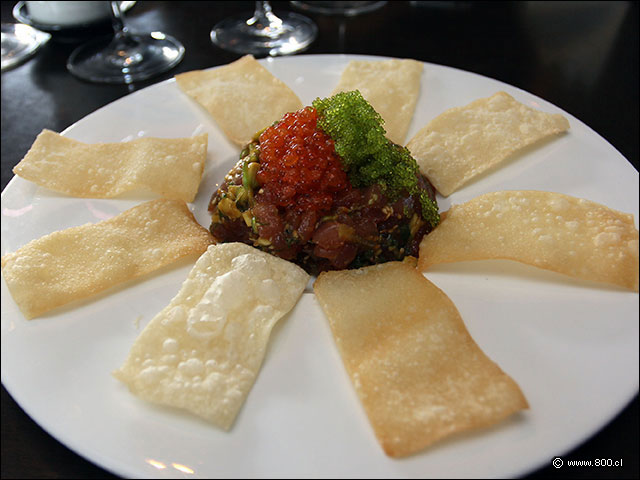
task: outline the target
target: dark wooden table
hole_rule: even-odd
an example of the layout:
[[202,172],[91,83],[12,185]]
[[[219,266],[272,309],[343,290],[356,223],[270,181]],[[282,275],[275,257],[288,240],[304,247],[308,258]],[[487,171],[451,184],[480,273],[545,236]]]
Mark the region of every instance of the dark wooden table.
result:
[[[498,2],[407,2],[393,1],[377,11],[352,18],[333,17],[307,13],[319,26],[319,36],[306,54],[333,53],[366,54],[410,58],[459,68],[506,82],[546,99],[580,119],[613,145],[638,169],[638,3],[634,2]],[[42,128],[60,131],[97,109],[129,93],[182,72],[225,64],[240,57],[214,47],[209,40],[209,31],[216,22],[232,14],[253,12],[253,2],[138,2],[128,14],[129,24],[135,30],[147,31],[158,29],[178,38],[186,47],[185,59],[172,71],[148,81],[130,86],[111,86],[85,83],[71,76],[65,69],[66,60],[73,49],[89,36],[57,36],[25,63],[2,73],[2,143],[1,181],[3,190],[12,176],[11,168],[22,158]],[[46,433],[23,412],[3,387],[2,396],[2,478],[100,478],[112,475],[75,454]],[[533,477],[554,476],[638,478],[638,396],[605,428],[564,458],[579,460],[601,458],[624,459],[623,468],[556,470],[550,466],[532,473]],[[15,2],[2,1],[2,22],[15,23],[11,12]],[[296,10],[289,2],[272,2],[274,12]],[[109,24],[89,34],[109,33]]]

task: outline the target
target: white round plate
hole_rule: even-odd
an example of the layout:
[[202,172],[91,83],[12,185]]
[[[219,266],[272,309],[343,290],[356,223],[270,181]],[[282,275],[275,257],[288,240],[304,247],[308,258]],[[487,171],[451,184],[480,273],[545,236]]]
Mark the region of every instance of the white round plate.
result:
[[[263,367],[230,433],[188,414],[142,402],[109,374],[123,362],[133,342],[147,322],[173,298],[193,265],[182,263],[29,322],[24,320],[2,280],[1,371],[3,384],[24,410],[49,433],[89,460],[123,477],[337,477],[514,477],[550,464],[551,459],[577,446],[613,418],[638,392],[638,293],[582,282],[512,262],[493,261],[456,264],[435,268],[426,275],[454,301],[470,333],[485,353],[520,384],[531,408],[492,428],[451,438],[406,459],[390,459],[381,450],[344,369],[326,320],[309,288],[296,306],[274,329]],[[613,147],[577,119],[541,99],[504,83],[447,67],[425,63],[420,97],[407,139],[442,111],[503,90],[533,108],[564,114],[572,125],[568,133],[522,154],[440,202],[441,211],[486,192],[509,189],[529,189],[559,192],[598,202],[638,218],[638,172]],[[217,184],[236,161],[238,150],[225,137],[205,111],[169,80],[135,92],[97,111],[65,130],[64,135],[86,142],[118,142],[144,136],[179,137],[209,133],[208,162],[200,191],[192,207],[199,222],[208,227],[207,203]],[[149,199],[138,195],[108,200],[64,197],[15,176],[2,194],[2,255],[55,230],[102,220]],[[263,65],[292,88],[305,104],[330,94],[348,60],[380,57],[312,55],[262,60]]]

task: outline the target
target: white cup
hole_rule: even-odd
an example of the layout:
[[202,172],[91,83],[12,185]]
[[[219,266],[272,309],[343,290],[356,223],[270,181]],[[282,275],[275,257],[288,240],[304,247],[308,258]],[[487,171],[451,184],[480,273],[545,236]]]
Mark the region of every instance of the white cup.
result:
[[44,25],[71,26],[84,24],[108,18],[110,15],[110,3],[107,1],[25,1],[30,18],[36,23]]

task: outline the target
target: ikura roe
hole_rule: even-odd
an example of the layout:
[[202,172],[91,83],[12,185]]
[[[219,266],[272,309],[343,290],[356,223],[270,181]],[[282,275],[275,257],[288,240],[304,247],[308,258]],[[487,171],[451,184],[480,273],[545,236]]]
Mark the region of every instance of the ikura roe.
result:
[[317,127],[318,116],[314,108],[308,107],[298,111],[286,114],[278,123],[266,129],[259,137],[259,149],[260,167],[257,173],[257,179],[261,188],[256,200],[260,202],[272,204],[282,207],[293,208],[301,212],[310,210],[320,213],[329,211],[337,197],[350,190],[351,186],[346,173],[343,169],[340,157],[336,154],[333,140]]

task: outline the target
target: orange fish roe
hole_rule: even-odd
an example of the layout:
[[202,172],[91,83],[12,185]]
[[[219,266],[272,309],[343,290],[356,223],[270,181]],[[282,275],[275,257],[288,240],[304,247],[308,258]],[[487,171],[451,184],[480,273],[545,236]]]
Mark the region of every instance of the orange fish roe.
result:
[[260,135],[259,151],[260,167],[257,173],[257,180],[262,187],[258,196],[261,203],[268,203],[301,211],[313,210],[320,213],[330,210],[338,194],[343,195],[352,188],[346,173],[343,169],[340,157],[336,154],[333,139],[317,128],[317,113],[314,108],[308,107],[295,112],[286,114],[280,122],[268,128]]

